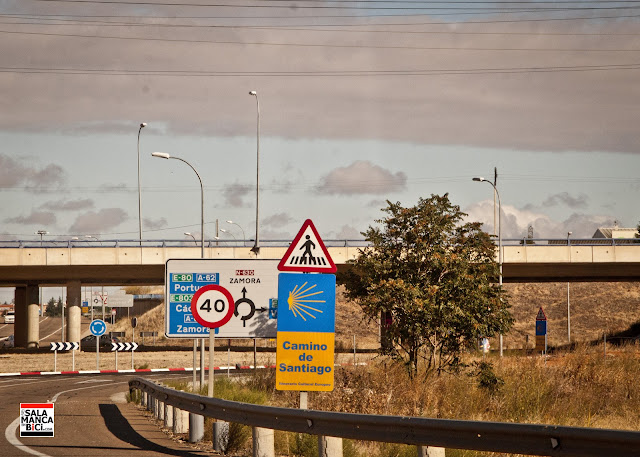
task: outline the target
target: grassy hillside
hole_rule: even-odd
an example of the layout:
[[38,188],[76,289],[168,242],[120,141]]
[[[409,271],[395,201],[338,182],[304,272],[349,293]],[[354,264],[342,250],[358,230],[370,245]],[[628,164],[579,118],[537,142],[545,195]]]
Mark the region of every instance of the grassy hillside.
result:
[[[604,332],[615,333],[627,329],[631,324],[640,321],[640,283],[570,283],[571,342],[586,342],[601,338]],[[535,319],[539,308],[543,307],[548,320],[547,326],[548,330],[549,344],[555,346],[567,344],[567,283],[549,283],[547,284],[508,284],[504,286],[509,293],[515,322],[514,328],[505,338],[505,348],[523,348],[528,334],[530,347],[534,346],[535,334]]]
[[[570,288],[571,316],[571,342],[588,342],[602,337],[603,332],[613,333],[623,331],[640,320],[640,283],[571,283]],[[535,339],[535,318],[539,308],[543,307],[548,319],[549,345],[560,346],[567,343],[567,283],[549,283],[547,284],[506,284],[515,321],[514,327],[504,340],[505,348],[519,349],[525,347],[526,336],[529,335],[529,348],[533,347]],[[355,334],[357,347],[364,348],[375,348],[378,344],[378,330],[376,326],[365,321],[359,307],[345,299],[343,295],[343,288],[339,287],[337,292],[336,315],[336,346],[351,350]],[[136,331],[157,331],[160,336],[164,334],[164,304],[138,318],[139,325]],[[120,320],[116,327],[116,331],[127,331],[127,339],[131,338],[131,329],[127,320]],[[191,340],[167,340],[159,337],[158,342],[162,344],[183,344],[191,346]],[[491,341],[491,348],[498,349],[497,341]]]

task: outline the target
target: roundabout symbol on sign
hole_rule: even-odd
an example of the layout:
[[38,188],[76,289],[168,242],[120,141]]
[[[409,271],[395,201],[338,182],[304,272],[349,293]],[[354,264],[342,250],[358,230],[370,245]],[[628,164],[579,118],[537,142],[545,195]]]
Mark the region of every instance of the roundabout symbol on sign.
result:
[[208,285],[201,288],[195,293],[191,302],[191,311],[196,321],[205,327],[212,328],[217,328],[222,326],[230,320],[234,313],[235,306],[233,298],[228,290],[218,285]]
[[100,336],[104,334],[106,330],[106,323],[102,320],[100,319],[96,319],[90,323],[90,330],[93,336]]

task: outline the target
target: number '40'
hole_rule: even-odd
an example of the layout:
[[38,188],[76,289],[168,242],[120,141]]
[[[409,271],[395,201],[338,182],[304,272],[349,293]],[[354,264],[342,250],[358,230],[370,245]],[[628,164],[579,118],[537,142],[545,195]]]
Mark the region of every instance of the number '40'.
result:
[[[225,310],[226,304],[223,299],[217,299],[214,303],[213,307],[215,312],[222,312]],[[199,309],[207,312],[211,312],[211,299],[207,299],[201,304]]]

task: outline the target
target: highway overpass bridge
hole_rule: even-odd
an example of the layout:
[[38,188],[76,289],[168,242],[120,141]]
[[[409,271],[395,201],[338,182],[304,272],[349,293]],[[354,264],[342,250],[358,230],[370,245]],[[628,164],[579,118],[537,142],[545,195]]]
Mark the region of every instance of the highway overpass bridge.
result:
[[[99,241],[71,240],[67,241],[0,241],[0,287],[15,287],[16,319],[16,345],[37,346],[38,287],[43,286],[66,286],[68,301],[67,341],[78,341],[80,337],[81,286],[160,285],[164,283],[164,267],[168,259],[201,258],[201,247],[195,243],[182,240],[103,240]],[[640,239],[519,239],[502,241],[503,282],[640,281]],[[250,249],[252,241],[205,241],[204,257],[211,259],[255,259],[255,255]],[[362,240],[325,240],[329,253],[340,270],[347,268],[346,262],[356,257],[366,243]],[[262,241],[259,259],[281,259],[288,246],[288,241]]]

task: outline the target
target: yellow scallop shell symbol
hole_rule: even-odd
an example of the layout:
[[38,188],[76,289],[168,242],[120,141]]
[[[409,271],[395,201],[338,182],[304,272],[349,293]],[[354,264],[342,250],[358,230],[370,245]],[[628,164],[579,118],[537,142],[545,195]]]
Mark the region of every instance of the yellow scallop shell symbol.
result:
[[316,317],[314,313],[323,313],[321,309],[314,308],[304,303],[326,303],[326,300],[309,299],[309,298],[323,293],[323,291],[317,291],[313,292],[312,289],[316,287],[316,284],[306,288],[308,282],[305,282],[301,285],[296,285],[293,290],[289,292],[289,296],[287,302],[289,306],[289,310],[291,310],[295,317],[300,317],[305,321],[307,320],[305,316],[315,319]]

